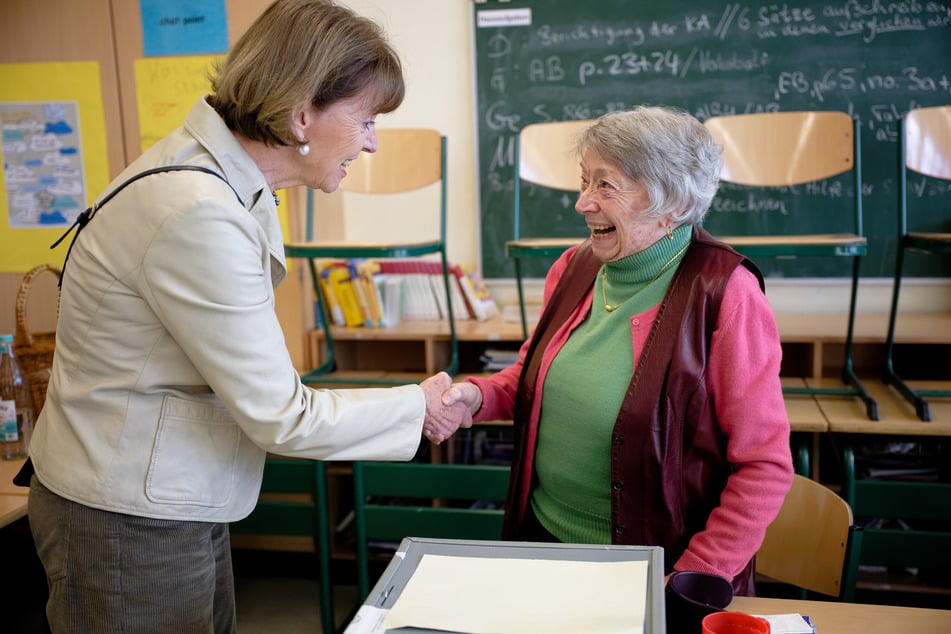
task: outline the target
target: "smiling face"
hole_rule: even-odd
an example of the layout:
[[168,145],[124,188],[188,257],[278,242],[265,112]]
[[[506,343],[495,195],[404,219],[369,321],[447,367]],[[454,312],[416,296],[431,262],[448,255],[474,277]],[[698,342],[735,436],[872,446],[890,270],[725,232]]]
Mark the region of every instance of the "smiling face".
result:
[[299,165],[302,181],[310,187],[330,193],[336,190],[347,173],[345,168],[363,152],[374,153],[377,149],[377,138],[374,119],[376,113],[370,110],[370,100],[360,96],[339,101],[320,109],[310,105],[304,114],[305,123],[302,139],[311,146],[308,156],[299,156]]
[[646,189],[640,184],[635,182],[614,162],[605,160],[596,151],[588,149],[584,155],[581,164],[581,191],[575,207],[577,212],[583,215],[590,230],[593,253],[603,262],[614,261],[644,250],[665,235],[669,218],[648,215],[645,211],[650,205]]

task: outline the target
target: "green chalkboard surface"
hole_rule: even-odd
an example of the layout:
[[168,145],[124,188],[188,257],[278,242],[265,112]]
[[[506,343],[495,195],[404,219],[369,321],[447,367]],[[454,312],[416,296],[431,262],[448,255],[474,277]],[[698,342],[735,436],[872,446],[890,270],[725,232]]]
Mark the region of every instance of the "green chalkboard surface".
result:
[[[504,244],[513,235],[514,140],[522,126],[541,121],[585,119],[640,104],[664,104],[684,108],[702,120],[717,115],[786,110],[842,110],[861,121],[864,220],[870,250],[862,265],[863,277],[890,277],[893,272],[896,225],[897,120],[910,108],[951,103],[951,1],[843,0],[738,3],[719,0],[539,0],[532,2],[479,0],[473,3],[478,129],[482,267],[486,278],[512,277],[514,265],[505,257]],[[723,187],[704,223],[715,235],[773,230],[783,226],[810,233],[837,199],[853,195],[851,182],[846,178],[828,185],[777,188],[753,195]],[[583,237],[585,224],[574,210],[575,192],[547,192],[527,186],[523,190],[523,236]],[[848,276],[848,264],[813,259],[759,263],[768,275],[796,277]],[[951,195],[947,182],[914,180],[914,196],[924,202]],[[947,257],[910,261],[912,273],[925,276],[949,276]],[[550,262],[534,262],[529,275],[542,277]],[[945,221],[933,221],[928,230],[951,230]]]

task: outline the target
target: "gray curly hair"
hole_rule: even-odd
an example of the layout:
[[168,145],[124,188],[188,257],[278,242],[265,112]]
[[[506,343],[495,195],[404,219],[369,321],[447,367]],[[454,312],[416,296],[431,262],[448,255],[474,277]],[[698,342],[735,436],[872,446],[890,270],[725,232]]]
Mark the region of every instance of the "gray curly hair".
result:
[[576,149],[580,157],[591,149],[603,158],[616,163],[634,181],[645,187],[651,205],[645,212],[657,216],[671,215],[678,224],[700,224],[718,189],[722,164],[721,149],[705,126],[690,114],[677,108],[657,106],[639,106],[629,110],[605,114],[578,136]]

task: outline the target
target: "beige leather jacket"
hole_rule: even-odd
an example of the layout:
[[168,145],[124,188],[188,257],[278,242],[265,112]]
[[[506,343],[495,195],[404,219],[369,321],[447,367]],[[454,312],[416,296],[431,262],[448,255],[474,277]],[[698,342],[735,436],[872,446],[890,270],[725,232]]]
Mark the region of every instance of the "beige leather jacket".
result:
[[46,403],[29,448],[38,478],[54,493],[91,507],[154,518],[230,522],[250,513],[258,496],[266,452],[323,460],[410,459],[418,447],[425,408],[424,392],[416,385],[386,389],[324,391],[304,387],[292,364],[274,308],[274,288],[286,275],[282,235],[274,202],[263,175],[214,111],[201,99],[180,127],[141,156],[110,185],[110,191],[132,175],[156,166],[188,164],[212,168],[229,182],[201,172],[167,172],[147,176],[129,185],[98,211],[73,246],[64,274],[54,364]]

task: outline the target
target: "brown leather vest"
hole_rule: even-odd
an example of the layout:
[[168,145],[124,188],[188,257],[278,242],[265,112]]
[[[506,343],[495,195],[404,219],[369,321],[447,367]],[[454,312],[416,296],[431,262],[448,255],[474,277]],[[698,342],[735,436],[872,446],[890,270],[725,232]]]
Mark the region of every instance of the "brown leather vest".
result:
[[[662,545],[668,573],[685,549],[690,538],[704,528],[709,513],[717,506],[731,468],[725,459],[725,445],[705,383],[707,355],[726,284],[737,266],[744,265],[752,271],[764,288],[762,276],[754,264],[700,228],[694,228],[693,241],[672,280],[634,372],[614,426],[611,457],[612,501],[612,544]],[[528,420],[542,354],[549,341],[589,292],[601,265],[586,242],[575,253],[536,326],[523,368],[515,409],[515,452],[506,518],[505,538],[517,540],[533,484],[533,468],[537,421]],[[752,563],[733,580],[736,594],[752,594]]]

